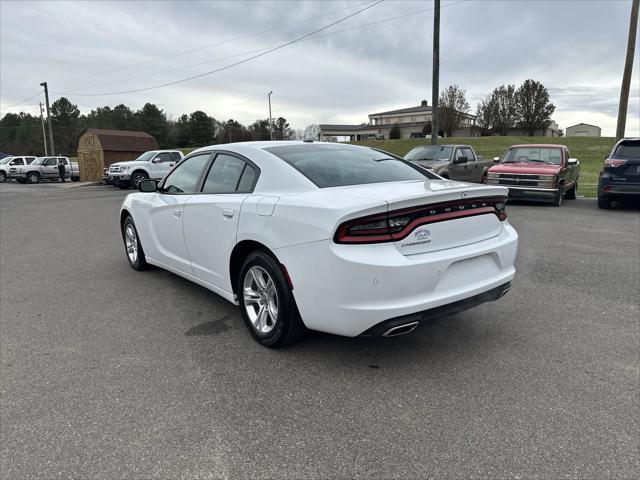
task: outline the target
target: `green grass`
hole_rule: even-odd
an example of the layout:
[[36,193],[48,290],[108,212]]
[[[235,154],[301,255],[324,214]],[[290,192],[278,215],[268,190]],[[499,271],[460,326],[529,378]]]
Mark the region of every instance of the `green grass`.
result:
[[[482,137],[464,138],[458,137],[439,139],[439,144],[468,144],[474,147],[477,154],[487,159],[491,159],[496,156],[501,156],[510,145],[527,143],[560,144],[565,145],[569,148],[571,155],[580,161],[580,185],[579,194],[588,197],[595,197],[597,180],[604,158],[611,150],[615,142],[614,137],[513,137],[494,136],[490,137]],[[355,144],[375,147],[404,157],[412,147],[426,144],[428,140],[422,139],[403,139],[401,140],[373,140],[361,142],[352,142]]]

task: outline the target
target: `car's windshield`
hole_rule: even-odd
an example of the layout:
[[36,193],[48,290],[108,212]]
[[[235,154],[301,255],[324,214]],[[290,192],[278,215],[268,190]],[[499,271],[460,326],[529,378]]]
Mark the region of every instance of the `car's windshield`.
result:
[[635,159],[640,159],[640,141],[624,141],[619,144],[616,149],[614,155],[616,158]]
[[6,157],[0,160],[0,164],[6,164],[10,162],[13,158],[14,157],[8,156],[10,157]]
[[40,165],[44,163],[49,157],[38,157],[30,164],[33,165]]
[[410,160],[435,161],[449,160],[453,147],[449,146],[434,146],[417,147],[411,150],[405,157],[405,159]]
[[422,180],[429,178],[427,173],[423,173],[419,168],[383,152],[372,149],[351,147],[342,145],[293,145],[267,148],[265,149],[288,163],[309,179],[320,188],[375,183],[399,181]]
[[135,161],[149,161],[154,156],[155,152],[151,151],[147,152],[146,152],[139,156]]
[[503,158],[501,163],[526,163],[533,162],[557,165],[562,165],[562,150],[558,148],[540,147],[516,147],[509,150]]

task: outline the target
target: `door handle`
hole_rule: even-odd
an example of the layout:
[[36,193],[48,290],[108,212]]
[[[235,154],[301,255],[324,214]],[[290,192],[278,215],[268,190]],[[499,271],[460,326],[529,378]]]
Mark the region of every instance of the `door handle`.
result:
[[234,211],[231,209],[223,209],[222,211],[222,215],[227,218],[232,218],[234,215]]
[[174,209],[173,212],[174,216],[178,218],[182,217],[181,216],[181,212],[182,213],[181,209]]

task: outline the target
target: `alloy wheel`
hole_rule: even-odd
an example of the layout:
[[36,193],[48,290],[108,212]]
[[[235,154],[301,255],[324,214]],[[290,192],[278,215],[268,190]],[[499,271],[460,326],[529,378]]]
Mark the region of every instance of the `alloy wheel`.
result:
[[128,258],[131,263],[134,264],[136,263],[138,256],[137,235],[135,229],[132,224],[128,223],[125,228],[125,245]]
[[274,281],[265,269],[259,266],[253,266],[246,273],[243,282],[243,293],[244,307],[251,323],[256,332],[263,335],[269,333],[275,328],[278,317],[278,296]]

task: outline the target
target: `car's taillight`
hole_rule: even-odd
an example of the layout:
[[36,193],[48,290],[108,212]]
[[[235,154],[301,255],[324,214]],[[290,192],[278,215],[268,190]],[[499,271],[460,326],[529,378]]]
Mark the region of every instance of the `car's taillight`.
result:
[[619,167],[625,164],[628,160],[624,159],[606,158],[604,162],[604,166],[607,167]]
[[349,244],[378,243],[397,241],[404,238],[420,225],[485,214],[495,214],[502,222],[507,218],[505,198],[499,197],[497,198],[483,198],[455,201],[391,211],[385,214],[378,214],[359,218],[342,223],[337,230],[333,240],[337,243]]

